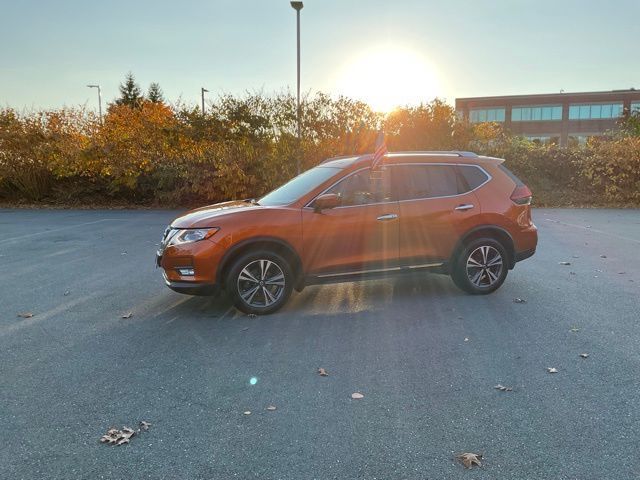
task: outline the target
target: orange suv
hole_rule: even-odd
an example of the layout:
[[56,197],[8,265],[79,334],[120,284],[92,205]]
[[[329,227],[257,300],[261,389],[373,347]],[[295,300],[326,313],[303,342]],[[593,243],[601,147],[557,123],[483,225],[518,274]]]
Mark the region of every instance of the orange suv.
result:
[[537,243],[537,230],[531,219],[531,191],[503,165],[503,160],[464,152],[406,152],[386,154],[381,165],[371,169],[372,155],[331,159],[303,173],[260,199],[225,202],[193,210],[178,218],[166,229],[157,257],[157,265],[162,267],[166,284],[175,291],[188,294],[210,294],[220,287],[224,288],[238,309],[246,313],[265,314],[276,311],[286,302],[293,289],[300,291],[307,285],[330,282],[343,282],[420,271],[448,273],[458,287],[472,294],[488,294],[499,288],[515,263],[534,255]]

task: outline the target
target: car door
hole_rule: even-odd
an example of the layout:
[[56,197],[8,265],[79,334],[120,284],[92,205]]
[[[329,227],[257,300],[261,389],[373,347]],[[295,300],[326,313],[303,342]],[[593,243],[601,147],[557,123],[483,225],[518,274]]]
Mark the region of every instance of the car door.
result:
[[421,266],[436,264],[448,260],[462,233],[466,231],[473,222],[473,217],[480,213],[480,207],[474,194],[465,184],[464,178],[457,172],[457,167],[452,164],[403,164],[392,167],[399,203],[399,260],[402,265]]
[[338,195],[340,206],[315,212],[313,202],[302,210],[303,228],[303,252],[307,273],[314,275],[328,276],[392,268],[397,264],[399,235],[398,204],[393,197],[389,172],[387,168],[377,171],[372,175],[369,167],[357,171],[347,176],[323,193],[333,193]]

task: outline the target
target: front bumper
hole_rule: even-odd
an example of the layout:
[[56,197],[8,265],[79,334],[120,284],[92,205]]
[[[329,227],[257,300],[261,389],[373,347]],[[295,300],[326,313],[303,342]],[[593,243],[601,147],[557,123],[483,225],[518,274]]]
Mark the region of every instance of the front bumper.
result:
[[188,295],[201,296],[209,296],[214,295],[219,292],[220,288],[218,284],[203,283],[183,281],[171,281],[163,273],[163,277],[166,285],[175,292]]

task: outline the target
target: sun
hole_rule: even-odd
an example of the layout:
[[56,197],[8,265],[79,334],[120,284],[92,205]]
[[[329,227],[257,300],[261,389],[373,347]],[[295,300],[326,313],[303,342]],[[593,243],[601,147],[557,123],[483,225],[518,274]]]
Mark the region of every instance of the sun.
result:
[[365,101],[376,111],[386,113],[399,106],[414,104],[431,100],[440,94],[437,72],[422,55],[408,49],[385,47],[370,50],[359,55],[346,65],[337,75],[334,87],[338,93]]

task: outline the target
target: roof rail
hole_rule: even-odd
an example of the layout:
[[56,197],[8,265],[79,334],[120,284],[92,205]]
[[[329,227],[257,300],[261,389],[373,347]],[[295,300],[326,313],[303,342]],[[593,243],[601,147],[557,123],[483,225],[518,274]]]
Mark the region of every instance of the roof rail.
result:
[[395,152],[390,152],[388,153],[409,154],[442,154],[457,155],[461,157],[479,157],[475,152],[468,151],[448,150],[440,150],[438,151],[417,151]]

